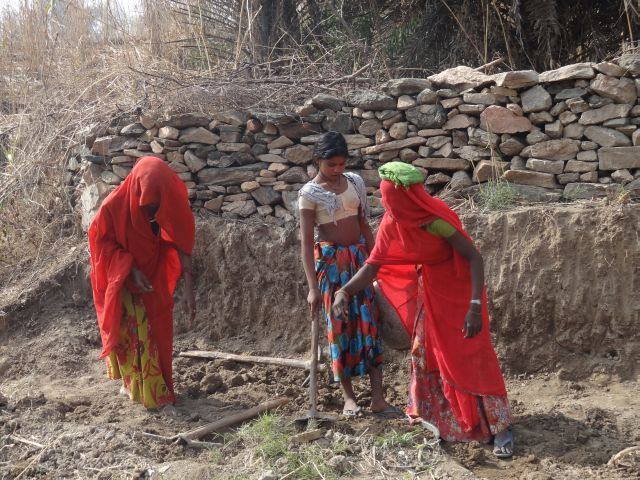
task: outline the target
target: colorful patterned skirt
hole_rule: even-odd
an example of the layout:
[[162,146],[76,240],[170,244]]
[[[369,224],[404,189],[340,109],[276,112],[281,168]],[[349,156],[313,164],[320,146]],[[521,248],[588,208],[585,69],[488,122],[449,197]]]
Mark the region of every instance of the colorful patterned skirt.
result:
[[[450,404],[444,394],[443,387],[443,380],[438,370],[429,370],[426,363],[428,345],[425,341],[425,324],[424,319],[421,315],[416,322],[412,341],[411,358],[411,376],[407,414],[413,418],[421,418],[435,425],[439,428],[442,439],[446,441],[473,441],[486,442],[494,435],[510,426],[512,422],[509,403],[507,396],[479,396],[467,393],[470,397],[474,397],[477,405],[480,421],[478,425],[470,431],[465,431],[460,425]],[[458,391],[458,395],[464,394]]]
[[163,375],[158,348],[153,336],[144,305],[140,297],[132,294],[125,287],[122,294],[123,310],[123,317],[120,323],[120,335],[118,344],[106,359],[107,372],[110,379],[122,379],[124,387],[133,401],[141,402],[148,409],[155,409],[166,405],[175,403],[175,396],[169,387],[171,372],[167,372]]
[[381,366],[383,349],[378,333],[378,311],[374,302],[374,292],[371,286],[351,298],[347,317],[335,318],[331,311],[335,292],[347,283],[365,263],[367,255],[364,243],[348,246],[342,246],[327,242],[315,243],[315,269],[322,298],[322,310],[326,323],[334,380],[338,382],[354,376],[365,376],[370,369]]

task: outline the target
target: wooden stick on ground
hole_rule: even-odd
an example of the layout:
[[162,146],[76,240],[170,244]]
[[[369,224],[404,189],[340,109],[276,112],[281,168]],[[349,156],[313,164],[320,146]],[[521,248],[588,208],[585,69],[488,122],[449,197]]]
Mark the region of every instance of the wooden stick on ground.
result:
[[[179,353],[179,356],[194,358],[217,359],[224,359],[231,360],[243,363],[254,363],[267,364],[299,368],[310,370],[310,362],[307,360],[303,360],[284,358],[242,355],[216,351],[186,351]],[[317,370],[321,372],[326,371],[326,365],[322,364],[317,364]]]
[[39,443],[31,441],[27,439],[20,437],[16,435],[9,435],[9,437],[8,438],[22,443],[25,444],[41,449],[45,448],[45,446]]
[[284,405],[289,402],[289,398],[281,397],[263,403],[257,406],[237,413],[197,428],[177,435],[181,439],[196,440],[214,431],[223,429],[254,417],[266,411],[275,409]]
[[625,456],[633,452],[640,452],[640,446],[633,446],[625,449],[612,456],[613,457],[609,460],[608,465],[617,465],[618,462]]
[[266,411],[275,409],[288,403],[290,399],[282,397],[262,403],[255,407],[233,414],[229,416],[194,429],[170,437],[144,432],[140,432],[143,437],[166,443],[183,443],[188,446],[201,447],[209,447],[215,445],[208,442],[198,442],[197,439],[215,431],[223,429],[254,417]]

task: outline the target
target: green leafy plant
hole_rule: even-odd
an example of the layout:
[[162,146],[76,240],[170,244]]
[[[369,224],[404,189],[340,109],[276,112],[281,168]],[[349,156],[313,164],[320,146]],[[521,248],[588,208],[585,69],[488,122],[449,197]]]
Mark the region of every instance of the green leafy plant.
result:
[[516,194],[512,185],[505,181],[491,179],[480,187],[479,194],[479,202],[482,207],[488,210],[504,210],[514,206]]

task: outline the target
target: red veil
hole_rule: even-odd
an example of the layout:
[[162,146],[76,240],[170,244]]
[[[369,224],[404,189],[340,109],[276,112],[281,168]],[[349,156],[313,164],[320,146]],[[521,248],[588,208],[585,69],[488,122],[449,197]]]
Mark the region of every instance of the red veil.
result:
[[[173,293],[181,272],[178,250],[191,256],[195,235],[195,225],[185,185],[167,164],[159,158],[149,156],[140,158],[124,182],[106,198],[89,228],[89,242],[91,261],[91,277],[94,299],[103,345],[101,358],[107,356],[117,344],[122,313],[121,291],[124,286],[141,296],[149,319],[150,328],[159,350],[162,370],[171,365]],[[153,285],[153,293],[140,293],[128,278],[133,266],[141,270]],[[154,218],[160,227],[160,236],[155,236],[151,229],[148,214],[142,206],[151,204],[160,206]],[[171,378],[168,383],[171,389]]]
[[452,407],[461,426],[471,431],[479,422],[476,395],[506,396],[504,382],[489,334],[489,320],[486,297],[483,292],[483,328],[479,335],[465,340],[462,330],[471,299],[471,279],[468,261],[450,246],[445,239],[429,234],[420,227],[438,218],[443,219],[471,241],[457,215],[444,202],[428,195],[420,183],[404,188],[384,179],[381,184],[382,199],[387,209],[377,234],[375,246],[367,262],[381,267],[377,277],[385,297],[396,309],[408,333],[412,335],[417,312],[418,276],[416,265],[422,265],[424,296],[425,345],[427,369],[438,372],[443,380],[443,390]]

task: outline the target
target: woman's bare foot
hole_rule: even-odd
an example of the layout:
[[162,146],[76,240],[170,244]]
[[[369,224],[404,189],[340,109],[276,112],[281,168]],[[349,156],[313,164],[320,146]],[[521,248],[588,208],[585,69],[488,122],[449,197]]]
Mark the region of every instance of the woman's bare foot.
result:
[[385,400],[383,399],[373,399],[370,405],[370,408],[372,413],[378,413],[386,410],[392,406]]
[[[372,403],[371,410],[374,415],[380,418],[387,419],[401,419],[406,417],[405,413],[400,409],[390,404],[386,402],[376,404],[376,406]],[[387,405],[383,408],[382,405]]]
[[362,414],[362,407],[358,406],[355,398],[345,398],[345,402],[343,408],[343,415],[350,417],[355,417]]

